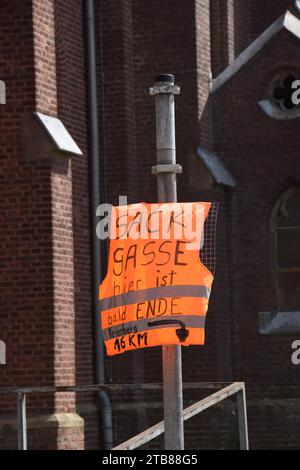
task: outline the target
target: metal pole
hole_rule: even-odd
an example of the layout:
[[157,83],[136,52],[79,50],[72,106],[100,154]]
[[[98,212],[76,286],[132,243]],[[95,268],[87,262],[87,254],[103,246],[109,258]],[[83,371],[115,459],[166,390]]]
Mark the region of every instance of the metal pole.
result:
[[[93,298],[93,317],[94,339],[94,352],[95,374],[96,384],[105,384],[104,360],[105,356],[104,345],[100,323],[99,286],[102,279],[101,270],[101,245],[96,233],[97,218],[96,214],[97,208],[101,204],[100,191],[100,159],[98,109],[97,90],[97,85],[95,31],[95,9],[94,0],[86,0],[85,4],[86,24],[87,64],[88,92],[89,130],[90,174],[91,200],[91,230],[92,250]],[[102,447],[110,450],[113,446],[113,436],[112,407],[107,391],[101,390],[97,394],[101,415],[101,431]]]
[[[175,110],[174,95],[179,94],[181,89],[174,84],[174,75],[164,74],[156,77],[156,82],[154,86],[150,88],[150,95],[155,96],[156,120],[156,133],[157,165],[152,168],[152,173],[157,175],[158,193],[158,202],[177,202],[176,173],[181,173],[181,166],[176,164],[175,125]],[[165,450],[180,450],[184,449],[183,406],[182,381],[182,370],[181,345],[170,345],[162,347],[164,394],[164,413],[165,435]]]
[[18,393],[17,398],[17,415],[18,437],[18,450],[27,450],[27,433],[26,410],[26,395],[22,393]]
[[237,399],[238,421],[239,431],[240,449],[243,450],[249,450],[248,430],[247,419],[246,399],[245,386],[244,386],[242,390],[240,390],[237,394]]

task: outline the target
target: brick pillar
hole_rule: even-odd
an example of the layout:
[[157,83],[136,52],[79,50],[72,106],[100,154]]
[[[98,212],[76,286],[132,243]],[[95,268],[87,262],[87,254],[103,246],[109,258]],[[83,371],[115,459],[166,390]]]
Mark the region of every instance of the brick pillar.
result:
[[[210,18],[211,24],[211,42],[212,72],[214,78],[225,69],[234,60],[236,51],[235,49],[236,45],[236,11],[244,12],[241,1],[236,6],[234,0],[214,0],[210,2],[211,6]],[[244,34],[246,28],[244,24],[244,28],[241,28]]]
[[[0,147],[1,159],[0,164],[2,179],[0,187],[1,247],[1,305],[0,330],[7,347],[7,366],[0,368],[0,384],[8,386],[31,386],[55,384],[73,384],[75,380],[75,357],[74,334],[75,325],[73,257],[72,202],[72,176],[70,159],[57,157],[43,158],[37,143],[36,154],[25,159],[22,139],[23,121],[36,110],[53,116],[57,116],[57,99],[54,0],[36,0],[20,2],[13,0],[5,4],[5,13],[0,20],[0,36],[3,49],[1,56],[1,78],[7,84],[7,104],[0,107]],[[29,446],[39,448],[80,448],[83,444],[83,421],[76,414],[74,395],[62,396],[41,396],[28,399]],[[11,400],[0,400],[0,410],[11,410],[15,415],[15,403]],[[14,435],[14,417],[0,418],[3,430],[8,425]],[[34,438],[35,429],[39,429]]]
[[[51,201],[50,166],[48,162],[37,159],[29,161],[24,160],[22,136],[24,114],[31,113],[35,110],[35,79],[32,14],[32,1],[19,2],[14,0],[0,3],[6,13],[0,16],[0,38],[3,49],[0,61],[1,79],[6,82],[7,98],[6,104],[0,106],[0,173],[1,177],[0,192],[0,248],[0,299],[1,305],[0,326],[1,336],[7,346],[7,365],[0,367],[0,386],[44,385],[54,383],[53,348],[54,325],[52,295]],[[3,424],[3,413],[8,414],[10,410],[15,417],[15,400],[7,398],[0,399],[1,423]],[[46,409],[47,405],[44,400],[38,402],[39,409]],[[48,397],[49,408],[53,403],[53,397]]]
[[195,17],[196,39],[196,56],[197,82],[198,124],[199,134],[198,143],[209,147],[212,145],[211,132],[211,114],[210,105],[208,101],[209,94],[211,67],[211,53],[210,30],[210,4],[209,0],[195,0]]
[[[234,23],[235,56],[238,56],[251,42],[251,28],[252,12],[251,14],[252,1],[251,3],[247,0],[241,0],[237,2],[233,2],[234,7],[234,11],[233,15]],[[258,8],[261,8],[263,4],[261,2]],[[260,16],[260,10],[258,14]],[[256,19],[253,20],[256,21]]]
[[[70,158],[52,157],[50,171],[51,205],[51,224],[53,299],[53,313],[54,329],[53,342],[54,378],[55,384],[72,384],[76,383],[75,344],[75,316],[74,293],[74,275],[73,262],[74,258],[73,235],[72,180],[72,166]],[[36,109],[46,114],[57,116],[58,115],[56,51],[55,22],[54,0],[33,0],[33,29],[35,69],[35,85]],[[83,446],[82,420],[76,418],[75,396],[71,394],[56,394],[54,403],[57,420],[57,448],[79,448]],[[80,432],[72,432],[72,426],[80,429]],[[64,427],[64,422],[69,422],[69,426]],[[63,432],[70,427],[71,431]]]

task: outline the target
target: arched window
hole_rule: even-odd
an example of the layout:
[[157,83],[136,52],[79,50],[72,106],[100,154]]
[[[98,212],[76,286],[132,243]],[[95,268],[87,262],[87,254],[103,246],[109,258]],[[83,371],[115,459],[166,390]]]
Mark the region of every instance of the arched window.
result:
[[278,201],[272,213],[271,225],[271,229],[273,244],[273,274],[274,306],[276,311],[291,311],[300,310],[300,189],[296,187],[292,187],[285,191]]

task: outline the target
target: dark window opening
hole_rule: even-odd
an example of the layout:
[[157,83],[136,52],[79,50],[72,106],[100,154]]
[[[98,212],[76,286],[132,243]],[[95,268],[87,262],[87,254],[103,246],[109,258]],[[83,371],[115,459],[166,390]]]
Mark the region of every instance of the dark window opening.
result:
[[273,274],[274,306],[277,311],[289,311],[300,310],[300,189],[293,187],[288,190],[281,196],[276,205],[272,215],[271,228],[273,243]]

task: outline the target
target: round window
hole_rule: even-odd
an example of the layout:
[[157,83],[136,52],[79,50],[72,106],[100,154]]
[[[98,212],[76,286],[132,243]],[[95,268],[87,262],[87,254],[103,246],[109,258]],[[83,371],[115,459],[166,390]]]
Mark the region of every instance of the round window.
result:
[[296,80],[296,77],[292,74],[286,74],[279,77],[274,80],[271,85],[270,90],[270,100],[279,108],[283,110],[292,110],[299,107],[299,105],[293,102],[293,95],[295,92],[295,88],[293,88],[293,84]]

